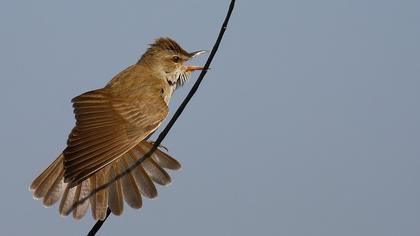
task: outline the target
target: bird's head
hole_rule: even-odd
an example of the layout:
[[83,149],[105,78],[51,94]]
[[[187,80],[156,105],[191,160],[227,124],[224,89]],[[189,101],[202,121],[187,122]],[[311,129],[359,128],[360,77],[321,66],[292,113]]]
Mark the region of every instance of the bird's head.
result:
[[188,60],[206,52],[203,50],[192,52],[191,53],[186,51],[175,41],[169,38],[157,38],[153,44],[150,44],[150,46],[144,55],[140,59],[138,63],[141,64],[145,64],[157,73],[161,73],[164,78],[172,85],[177,87],[181,85],[188,80],[191,73],[196,70],[202,70],[204,67],[188,65],[185,64]]

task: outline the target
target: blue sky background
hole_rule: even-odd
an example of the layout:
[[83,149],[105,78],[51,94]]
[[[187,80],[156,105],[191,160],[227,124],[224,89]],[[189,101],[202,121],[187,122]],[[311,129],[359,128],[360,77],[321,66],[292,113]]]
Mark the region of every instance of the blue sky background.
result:
[[[182,171],[173,173],[173,183],[168,187],[160,187],[158,200],[145,200],[142,210],[132,210],[126,204],[123,216],[110,218],[101,230],[100,235],[284,235],[292,236],[420,235],[420,26],[420,1],[362,0],[327,0],[239,1],[222,44],[212,66],[199,91],[164,142],[172,155],[183,163]],[[94,223],[90,214],[81,221],[60,217],[56,206],[44,210],[39,201],[34,201],[28,189],[30,182],[64,149],[67,136],[74,123],[70,99],[81,93],[104,86],[115,74],[135,62],[153,40],[160,36],[174,37],[186,50],[211,49],[228,6],[228,1],[28,1],[2,0],[0,4],[0,82],[1,119],[0,126],[1,156],[0,178],[2,187],[0,231],[2,235],[85,235]],[[192,82],[178,91],[171,104],[172,113],[191,86]],[[205,62],[205,56],[194,61],[198,64]]]

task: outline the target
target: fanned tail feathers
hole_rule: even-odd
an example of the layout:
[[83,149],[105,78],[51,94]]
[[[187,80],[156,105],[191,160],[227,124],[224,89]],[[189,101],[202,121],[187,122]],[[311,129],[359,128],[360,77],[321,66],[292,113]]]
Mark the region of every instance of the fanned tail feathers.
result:
[[[149,198],[155,198],[157,195],[157,190],[154,183],[161,185],[167,185],[172,181],[165,169],[178,170],[181,166],[179,162],[167,154],[158,149],[153,154],[140,165],[127,175],[111,184],[109,187],[93,195],[89,200],[77,206],[72,212],[73,218],[80,219],[86,214],[90,206],[94,220],[105,219],[108,206],[114,215],[121,215],[123,211],[123,201],[133,208],[137,209],[142,207],[142,196]],[[143,141],[125,154],[105,167],[96,172],[89,177],[73,187],[68,183],[64,183],[64,157],[62,154],[43,172],[32,182],[30,189],[35,199],[42,199],[44,207],[49,207],[55,203],[61,198],[59,209],[60,215],[65,216],[74,203],[87,196],[95,188],[106,183],[120,173],[124,171],[133,164],[140,158],[154,145],[150,142]]]

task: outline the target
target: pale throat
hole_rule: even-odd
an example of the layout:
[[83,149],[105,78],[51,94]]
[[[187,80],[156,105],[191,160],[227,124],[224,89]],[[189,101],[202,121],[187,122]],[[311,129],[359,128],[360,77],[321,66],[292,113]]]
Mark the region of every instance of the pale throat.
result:
[[170,72],[165,71],[163,68],[159,68],[157,71],[161,72],[160,73],[159,79],[160,77],[165,83],[165,88],[162,94],[163,97],[166,104],[168,105],[170,101],[171,97],[173,93],[176,89],[184,84],[189,78],[190,73],[183,71],[182,67],[180,67]]
[[177,77],[176,73],[172,72],[173,73],[168,73],[161,71],[163,72],[160,77],[163,81],[164,79],[165,88],[163,89],[162,96],[163,97],[166,104],[169,105],[170,100],[172,95],[176,88],[176,85],[178,77]]

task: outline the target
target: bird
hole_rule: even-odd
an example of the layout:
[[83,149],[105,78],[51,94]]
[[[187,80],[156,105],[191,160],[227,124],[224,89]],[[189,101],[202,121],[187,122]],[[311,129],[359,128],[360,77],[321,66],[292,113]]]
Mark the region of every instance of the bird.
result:
[[72,208],[74,203],[87,196],[94,189],[106,183],[125,170],[152,148],[153,142],[147,140],[159,127],[168,115],[170,99],[174,91],[188,81],[192,72],[205,69],[200,66],[186,65],[187,61],[206,52],[202,50],[191,52],[185,51],[174,39],[162,37],[155,40],[135,64],[128,67],[116,75],[102,88],[84,93],[72,99],[76,122],[67,139],[67,146],[63,151],[39,176],[34,179],[29,188],[35,199],[42,200],[44,207],[50,207],[60,200],[58,209],[61,216],[65,216],[71,213],[74,219],[80,219],[85,216],[90,206],[94,220],[105,220],[108,207],[114,215],[122,215],[125,201],[131,208],[138,209],[142,207],[142,197],[153,198],[157,197],[157,190],[155,184],[166,185],[172,181],[166,170],[179,170],[181,165],[178,161],[162,150],[158,149],[147,159],[132,171],[120,179],[116,180],[106,188],[91,196],[89,200]]

